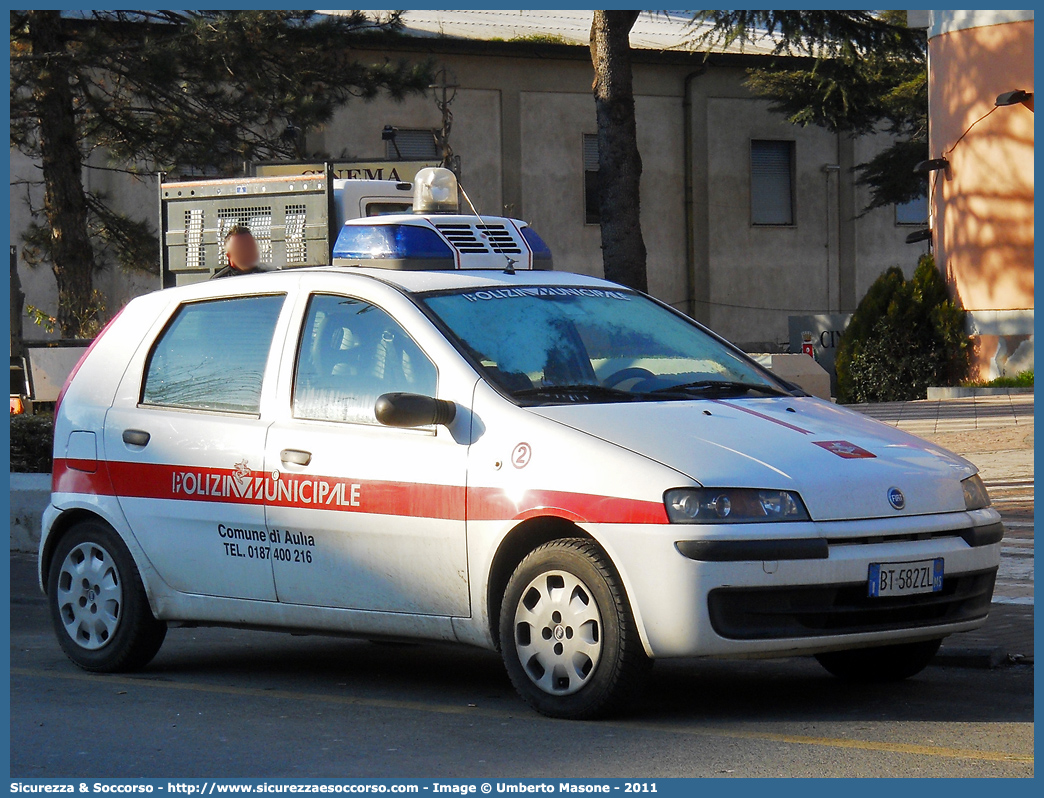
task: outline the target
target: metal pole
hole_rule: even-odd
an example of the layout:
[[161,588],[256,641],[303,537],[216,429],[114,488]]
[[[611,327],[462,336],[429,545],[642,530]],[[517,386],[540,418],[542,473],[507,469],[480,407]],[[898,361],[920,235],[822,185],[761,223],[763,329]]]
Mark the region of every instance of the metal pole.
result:
[[824,164],[822,170],[825,176],[825,193],[824,197],[825,203],[825,238],[826,294],[826,313],[830,313],[830,276],[831,268],[830,241],[832,228],[831,221],[831,205],[830,178],[832,173],[839,173],[841,169],[840,164]]
[[163,197],[163,188],[165,173],[161,171],[157,173],[157,189],[159,220],[158,227],[160,275],[160,288],[170,287],[174,285],[173,281],[169,279],[169,265],[166,246],[167,221],[165,211],[165,205]]
[[688,315],[692,318],[697,318],[695,234],[694,191],[693,169],[694,163],[693,144],[692,105],[691,94],[693,81],[704,74],[707,69],[705,65],[699,69],[689,73],[684,77],[682,106],[683,118],[683,155],[684,215],[686,250],[686,296],[688,307]]

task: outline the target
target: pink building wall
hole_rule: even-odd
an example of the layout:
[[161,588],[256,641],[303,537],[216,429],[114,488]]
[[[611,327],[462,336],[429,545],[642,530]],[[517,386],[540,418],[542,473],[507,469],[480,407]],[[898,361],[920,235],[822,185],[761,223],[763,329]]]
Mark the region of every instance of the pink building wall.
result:
[[988,377],[1032,367],[1034,200],[1034,135],[1032,103],[995,107],[997,95],[1017,89],[1033,92],[1033,18],[982,25],[1018,12],[935,12],[929,35],[929,134],[931,158],[947,157],[949,168],[931,173],[932,230],[936,259],[971,319],[976,345],[972,376]]

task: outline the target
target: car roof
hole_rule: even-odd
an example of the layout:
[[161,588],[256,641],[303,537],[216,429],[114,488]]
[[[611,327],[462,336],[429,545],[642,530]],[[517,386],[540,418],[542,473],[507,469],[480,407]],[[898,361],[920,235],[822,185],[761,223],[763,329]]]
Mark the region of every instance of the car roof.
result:
[[545,286],[584,287],[621,290],[623,286],[598,278],[574,273],[538,270],[517,270],[513,273],[495,269],[414,271],[352,266],[325,266],[321,267],[302,267],[194,283],[163,291],[184,293],[186,299],[199,299],[214,295],[263,293],[288,288],[305,275],[321,275],[330,277],[331,287],[341,280],[350,283],[361,278],[389,285],[407,293],[420,293],[434,291],[480,289],[494,289],[521,286]]
[[492,289],[524,285],[571,286],[608,288],[619,288],[620,286],[602,279],[574,273],[536,270],[517,270],[513,273],[494,269],[468,270],[394,270],[366,267],[326,267],[314,270],[326,273],[341,273],[356,274],[392,284],[405,291],[412,293],[447,290]]

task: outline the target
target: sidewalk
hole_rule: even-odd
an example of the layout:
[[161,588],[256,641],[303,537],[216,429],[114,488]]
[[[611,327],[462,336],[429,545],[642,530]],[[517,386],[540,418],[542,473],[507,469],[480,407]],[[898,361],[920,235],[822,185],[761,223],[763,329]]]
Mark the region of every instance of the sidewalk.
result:
[[907,432],[927,439],[970,459],[979,466],[984,481],[995,484],[1033,481],[1033,394],[1018,394],[1009,396],[985,396],[954,399],[851,405],[846,407]]
[[1034,394],[1014,394],[1008,395],[965,397],[961,398],[868,404],[853,404],[846,407],[920,436],[1022,425],[1027,425],[1032,432],[1034,404]]
[[1033,638],[1034,474],[1033,459],[1034,403],[1033,393],[935,400],[855,405],[849,408],[950,449],[976,464],[989,489],[994,506],[1001,512],[1006,531],[991,617],[981,629],[948,637],[938,657],[943,664],[996,667],[1007,662],[1033,663],[1034,652]]

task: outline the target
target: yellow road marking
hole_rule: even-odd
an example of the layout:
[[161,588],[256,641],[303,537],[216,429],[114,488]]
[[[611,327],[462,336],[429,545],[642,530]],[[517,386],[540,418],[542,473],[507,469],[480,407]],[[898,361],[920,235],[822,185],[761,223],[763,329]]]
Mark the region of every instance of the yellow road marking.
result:
[[[14,667],[10,670],[11,676],[109,683],[115,686],[155,687],[167,689],[234,696],[299,701],[314,701],[328,704],[426,712],[455,715],[476,715],[481,717],[501,719],[519,719],[520,715],[508,711],[425,702],[239,687],[191,682],[162,681],[146,678],[80,673],[63,673]],[[636,722],[602,722],[600,726],[705,737],[776,742],[790,744],[928,756],[943,758],[1033,764],[1034,756],[1013,753],[842,738],[833,738],[738,730],[716,727],[698,727]]]
[[749,732],[741,730],[717,729],[697,729],[678,728],[637,723],[627,727],[667,732],[750,740],[771,741],[784,743],[872,751],[910,754],[946,758],[1033,764],[1033,755],[1022,755],[1005,752],[975,750],[901,743],[840,738],[816,737],[765,732]]

